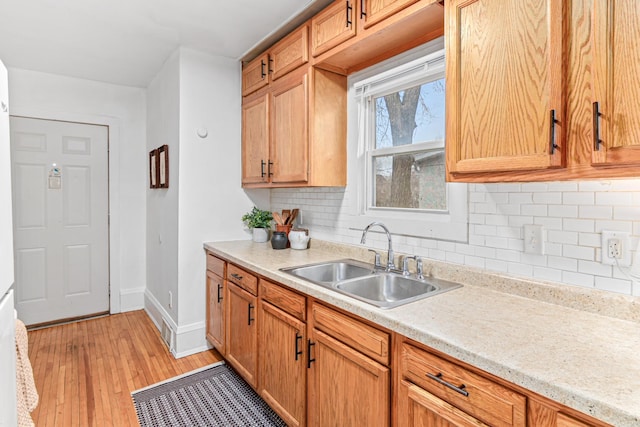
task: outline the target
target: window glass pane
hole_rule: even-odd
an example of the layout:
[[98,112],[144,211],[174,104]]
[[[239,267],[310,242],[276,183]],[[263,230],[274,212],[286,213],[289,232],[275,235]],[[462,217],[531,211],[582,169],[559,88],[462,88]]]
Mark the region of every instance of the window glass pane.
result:
[[432,141],[444,141],[445,117],[444,101],[445,87],[444,79],[440,79],[383,96],[374,99],[375,111],[375,149]]
[[445,174],[445,160],[444,149],[412,153],[373,157],[373,168],[375,176],[373,183],[373,206],[380,207],[411,208],[420,209],[443,210],[447,208]]

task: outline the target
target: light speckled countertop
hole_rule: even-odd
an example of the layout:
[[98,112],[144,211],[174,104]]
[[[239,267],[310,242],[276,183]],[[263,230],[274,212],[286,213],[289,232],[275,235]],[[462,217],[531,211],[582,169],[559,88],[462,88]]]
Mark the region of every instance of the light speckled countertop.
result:
[[463,283],[463,287],[396,308],[384,310],[279,271],[280,268],[345,258],[372,261],[364,248],[313,241],[310,250],[273,250],[269,243],[254,243],[250,241],[204,243],[205,249],[256,273],[355,314],[530,390],[616,426],[640,426],[640,299],[600,291],[519,280],[425,259],[425,272],[430,272],[436,277]]

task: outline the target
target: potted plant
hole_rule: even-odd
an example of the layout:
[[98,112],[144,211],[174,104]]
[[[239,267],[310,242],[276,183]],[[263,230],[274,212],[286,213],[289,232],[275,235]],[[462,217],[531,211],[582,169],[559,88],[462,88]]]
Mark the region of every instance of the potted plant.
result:
[[253,241],[259,243],[269,241],[269,231],[271,227],[271,222],[273,218],[272,214],[270,211],[258,209],[255,205],[252,210],[244,215],[243,214],[242,220],[248,228],[252,230]]

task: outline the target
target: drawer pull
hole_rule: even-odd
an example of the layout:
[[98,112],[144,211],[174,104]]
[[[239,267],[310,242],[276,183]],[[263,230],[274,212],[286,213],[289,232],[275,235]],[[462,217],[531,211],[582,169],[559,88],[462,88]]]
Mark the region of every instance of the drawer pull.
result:
[[313,362],[315,362],[315,358],[312,358],[311,355],[311,348],[316,345],[310,340],[312,339],[308,339],[307,352],[308,355],[307,368],[310,369]]
[[248,325],[250,326],[252,321],[256,320],[252,317],[252,311],[255,307],[253,304],[249,303],[248,306]]
[[219,284],[217,286],[217,302],[220,303],[222,299],[223,299],[221,294],[222,286],[223,285]]
[[597,101],[593,103],[593,148],[596,152],[600,150],[600,146],[603,142],[600,138],[600,118],[602,114],[599,110],[599,104]]
[[299,342],[301,342],[303,338],[302,334],[301,336],[296,330],[295,343],[295,360],[298,361],[300,356],[303,354],[303,351],[299,349]]
[[556,118],[556,112],[553,108],[550,112],[550,143],[549,152],[552,156],[557,148],[558,150],[559,146],[556,143],[556,124],[560,123]]
[[231,276],[236,279],[238,280],[242,280],[243,278],[243,276],[241,276],[235,273],[232,273]]
[[427,372],[426,376],[443,385],[467,397],[469,396],[469,392],[468,392],[464,389],[467,387],[463,384],[459,386],[456,386],[442,379],[442,373],[439,373],[435,375],[428,373]]

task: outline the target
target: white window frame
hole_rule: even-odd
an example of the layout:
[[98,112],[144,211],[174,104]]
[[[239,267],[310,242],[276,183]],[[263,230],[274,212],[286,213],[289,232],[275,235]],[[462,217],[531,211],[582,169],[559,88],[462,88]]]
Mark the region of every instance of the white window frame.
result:
[[355,156],[355,161],[349,160],[349,166],[356,170],[357,192],[357,201],[350,228],[362,229],[371,222],[378,221],[385,223],[393,234],[412,236],[459,242],[468,242],[468,189],[465,183],[446,183],[447,210],[433,210],[373,207],[373,186],[370,180],[373,175],[373,167],[372,154],[380,155],[387,151],[395,153],[401,151],[412,152],[426,148],[441,148],[443,143],[436,141],[410,145],[399,149],[374,149],[370,138],[375,137],[375,110],[366,106],[370,99],[440,78],[444,75],[444,44],[441,38],[350,76],[348,80],[348,143],[350,147],[357,146],[356,150],[350,150]]

